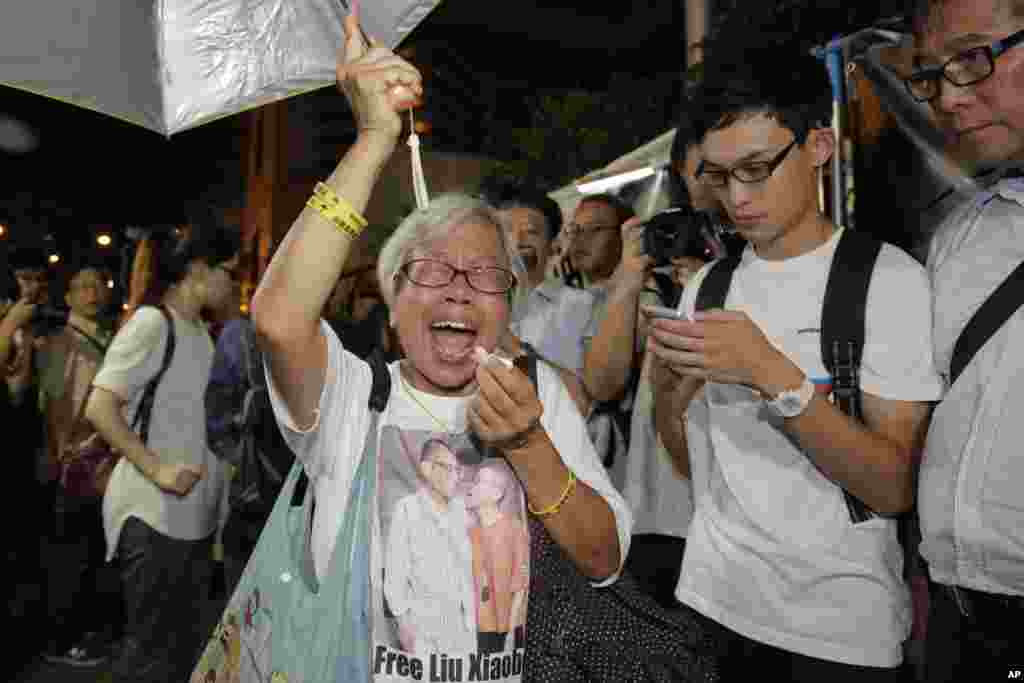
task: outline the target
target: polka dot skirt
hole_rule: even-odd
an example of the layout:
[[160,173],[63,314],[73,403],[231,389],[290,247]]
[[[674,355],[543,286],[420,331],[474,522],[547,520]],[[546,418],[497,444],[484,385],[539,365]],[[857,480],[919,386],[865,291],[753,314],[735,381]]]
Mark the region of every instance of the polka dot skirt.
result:
[[718,639],[702,623],[701,617],[688,608],[666,609],[641,590],[630,576],[624,573],[616,583],[608,587],[594,588],[551,537],[541,522],[530,516],[531,572],[523,682],[528,683],[625,683],[634,682],[711,683],[719,681],[716,660]]

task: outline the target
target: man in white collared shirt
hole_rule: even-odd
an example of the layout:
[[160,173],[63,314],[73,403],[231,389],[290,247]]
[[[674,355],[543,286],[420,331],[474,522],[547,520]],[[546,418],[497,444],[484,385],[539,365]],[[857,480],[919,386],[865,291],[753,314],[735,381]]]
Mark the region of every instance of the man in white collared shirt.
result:
[[510,326],[511,331],[534,348],[540,356],[554,364],[578,374],[583,368],[584,334],[590,326],[594,312],[595,298],[591,292],[569,286],[545,277],[545,270],[551,254],[552,244],[561,227],[561,212],[556,203],[541,191],[526,186],[504,187],[495,200],[505,221],[504,227],[515,243],[526,268],[528,294],[513,313],[514,319]]
[[[952,385],[933,415],[920,473],[918,503],[922,534],[921,551],[933,580],[927,636],[926,673],[928,681],[963,681],[993,668],[1001,680],[1024,666],[1024,458],[1020,450],[1024,395],[1024,316],[1019,309],[982,347]],[[937,366],[947,379],[957,339],[975,312],[1024,258],[1024,182],[1006,171],[1024,164],[1024,4],[1018,0],[922,0],[917,11],[915,72],[906,84],[917,100],[930,102],[939,122],[947,128],[959,150],[981,168],[996,168],[995,182],[955,211],[936,232],[927,261],[934,293],[933,337]]]

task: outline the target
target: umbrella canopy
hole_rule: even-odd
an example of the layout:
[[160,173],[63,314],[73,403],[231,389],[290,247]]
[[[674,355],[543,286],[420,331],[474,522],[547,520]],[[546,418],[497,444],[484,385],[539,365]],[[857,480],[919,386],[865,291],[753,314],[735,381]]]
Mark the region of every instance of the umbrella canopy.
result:
[[[36,93],[106,114],[169,136],[213,120],[334,83],[337,53],[343,43],[342,21],[348,9],[340,0],[75,0],[34,0],[22,3],[0,22],[0,84]],[[394,47],[439,4],[441,0],[373,0],[363,5],[359,19],[365,31],[389,47]]]
[[629,188],[630,202],[638,215],[649,215],[670,205],[671,191],[666,175],[676,130],[672,129],[613,161],[606,166],[550,193],[550,197],[556,201],[566,216],[571,215],[580,199],[586,195],[604,192],[619,194]]

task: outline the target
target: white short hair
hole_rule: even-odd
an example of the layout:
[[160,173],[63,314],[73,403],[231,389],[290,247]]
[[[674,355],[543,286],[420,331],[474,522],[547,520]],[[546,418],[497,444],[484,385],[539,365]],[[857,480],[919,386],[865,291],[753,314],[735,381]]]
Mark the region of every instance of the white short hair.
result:
[[525,277],[525,268],[512,243],[507,237],[502,226],[502,218],[495,208],[482,199],[459,193],[446,193],[436,197],[424,208],[416,210],[401,222],[384,245],[378,258],[377,273],[382,296],[389,307],[393,307],[396,294],[395,285],[398,274],[411,253],[428,242],[445,235],[455,227],[473,221],[493,224],[508,265],[516,277],[516,285],[510,295],[510,305],[515,305],[519,300]]

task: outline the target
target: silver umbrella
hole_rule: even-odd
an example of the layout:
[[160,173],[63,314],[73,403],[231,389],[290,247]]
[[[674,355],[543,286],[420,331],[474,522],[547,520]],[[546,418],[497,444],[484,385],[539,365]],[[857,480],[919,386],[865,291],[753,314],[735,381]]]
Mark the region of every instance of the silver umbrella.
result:
[[[213,120],[335,83],[336,53],[343,44],[342,19],[348,14],[348,4],[337,0],[57,0],[33,0],[5,8],[0,23],[0,84],[36,93],[118,118],[168,136]],[[362,28],[388,47],[395,46],[441,2],[437,0],[367,0],[359,12]]]

